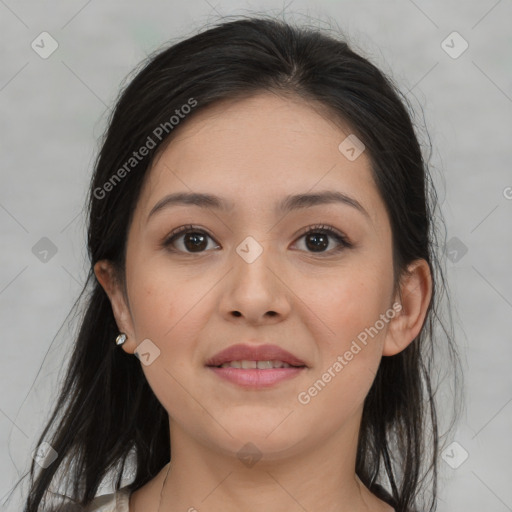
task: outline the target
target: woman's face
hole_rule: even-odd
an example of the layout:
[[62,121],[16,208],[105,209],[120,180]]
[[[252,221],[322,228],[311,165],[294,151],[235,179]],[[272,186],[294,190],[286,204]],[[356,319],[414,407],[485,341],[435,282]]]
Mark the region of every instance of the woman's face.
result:
[[[342,131],[306,103],[262,93],[249,99],[213,105],[188,121],[154,163],[145,182],[129,232],[126,259],[127,304],[116,291],[111,297],[119,328],[129,336],[122,348],[132,354],[139,344],[143,370],[152,389],[169,414],[172,434],[186,436],[220,453],[235,454],[250,441],[268,459],[283,457],[315,446],[341,431],[356,432],[363,404],[382,357],[396,352],[390,334],[399,316],[393,276],[391,230],[385,207],[371,176],[368,154],[350,150],[350,129]],[[249,387],[227,380],[205,363],[214,355],[235,344],[274,344],[299,358],[306,365],[288,378],[263,387]],[[160,202],[173,193],[214,195],[224,207],[180,202]],[[191,234],[183,233],[167,243],[172,230],[192,224]],[[321,200],[325,193],[338,194],[345,200]],[[350,245],[317,227],[330,227]]]

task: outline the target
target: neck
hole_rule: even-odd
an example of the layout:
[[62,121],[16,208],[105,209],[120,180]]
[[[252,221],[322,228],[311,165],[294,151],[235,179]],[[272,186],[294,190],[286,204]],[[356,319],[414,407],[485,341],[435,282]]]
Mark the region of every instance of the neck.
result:
[[[392,512],[392,508],[367,490],[355,473],[357,429],[338,433],[321,446],[299,447],[294,456],[262,457],[258,460],[229,453],[219,453],[200,444],[171,422],[171,443],[173,447],[171,461],[159,474],[154,489],[158,489],[157,506],[146,509],[160,512],[209,511],[237,512],[241,510],[248,512],[280,512],[284,510],[295,512]],[[352,447],[344,452],[340,446]]]

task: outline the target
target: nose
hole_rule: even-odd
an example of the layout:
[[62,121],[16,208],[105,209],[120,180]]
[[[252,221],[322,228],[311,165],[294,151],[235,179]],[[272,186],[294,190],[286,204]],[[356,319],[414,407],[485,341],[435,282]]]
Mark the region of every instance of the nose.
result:
[[286,281],[285,273],[280,265],[276,255],[253,239],[244,241],[238,247],[231,257],[232,268],[226,278],[219,307],[222,315],[229,320],[240,318],[252,324],[273,323],[282,321],[289,315],[291,308],[291,293],[289,285]]

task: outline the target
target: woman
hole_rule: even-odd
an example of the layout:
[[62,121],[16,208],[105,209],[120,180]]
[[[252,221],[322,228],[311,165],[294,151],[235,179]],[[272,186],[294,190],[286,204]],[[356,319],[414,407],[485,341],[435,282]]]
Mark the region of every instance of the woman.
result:
[[[390,80],[344,42],[315,30],[264,18],[247,18],[221,24],[155,54],[121,94],[111,118],[90,186],[88,245],[91,264],[87,307],[58,403],[40,439],[41,451],[31,465],[32,484],[24,510],[71,510],[140,512],[192,510],[397,512],[435,510],[439,437],[431,374],[440,294],[444,280],[437,257],[434,223],[435,196],[409,114]],[[99,485],[109,474],[117,477],[113,493],[97,497]],[[135,457],[133,482],[121,488],[121,480],[131,457]],[[53,483],[68,485],[66,495],[51,490]],[[445,343],[456,365],[456,352],[449,335]]]

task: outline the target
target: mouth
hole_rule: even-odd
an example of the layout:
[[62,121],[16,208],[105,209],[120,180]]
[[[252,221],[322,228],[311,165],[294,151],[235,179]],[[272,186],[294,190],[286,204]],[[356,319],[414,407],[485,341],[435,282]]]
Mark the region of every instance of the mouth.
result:
[[305,367],[305,365],[292,365],[286,362],[278,360],[261,360],[257,361],[249,360],[240,360],[236,361],[231,361],[223,363],[217,366],[212,366],[218,368],[227,368],[250,369],[254,369],[265,370],[279,368],[288,368]]
[[235,344],[219,352],[206,361],[206,366],[215,367],[222,367],[225,363],[234,368],[255,369],[271,369],[275,367],[279,368],[291,366],[296,367],[303,367],[307,366],[305,362],[293,354],[276,345],[259,345]]
[[243,387],[255,389],[263,387],[268,387],[297,376],[308,368],[306,363],[289,352],[275,345],[263,345],[255,346],[238,344],[231,346],[215,355],[206,362],[206,367],[210,368],[218,377]]

